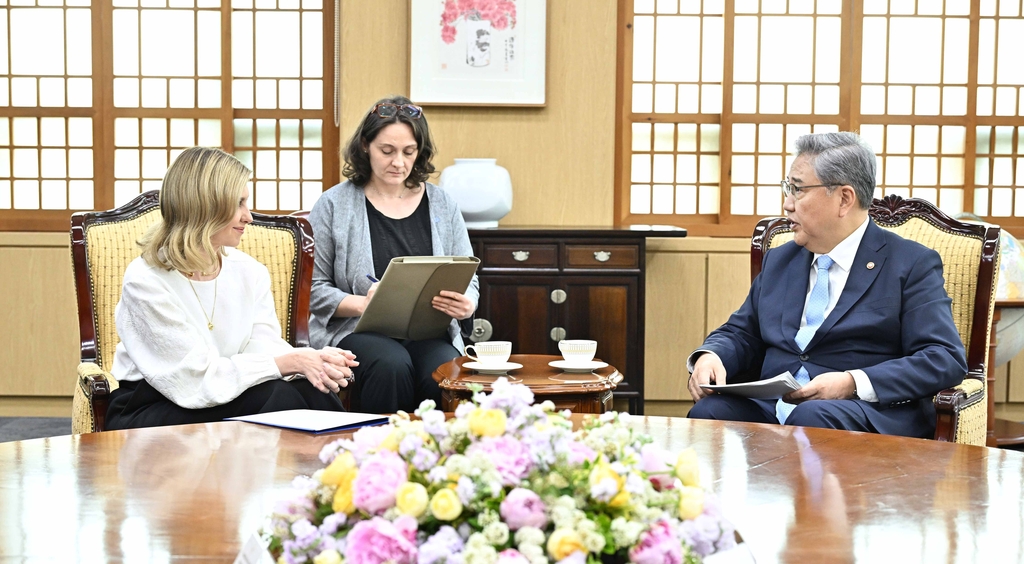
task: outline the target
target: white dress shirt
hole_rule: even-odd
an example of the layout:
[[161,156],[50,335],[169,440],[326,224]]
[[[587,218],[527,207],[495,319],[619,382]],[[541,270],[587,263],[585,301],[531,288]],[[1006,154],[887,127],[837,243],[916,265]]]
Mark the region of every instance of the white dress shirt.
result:
[[121,299],[115,309],[115,321],[120,341],[116,348],[111,374],[120,381],[145,380],[168,399],[184,408],[199,409],[228,403],[250,387],[269,380],[282,378],[274,358],[294,349],[283,339],[271,291],[269,274],[265,266],[241,251],[229,248],[222,260],[222,269],[214,281],[191,281],[179,272],[148,264],[142,257],[137,258],[126,268]]

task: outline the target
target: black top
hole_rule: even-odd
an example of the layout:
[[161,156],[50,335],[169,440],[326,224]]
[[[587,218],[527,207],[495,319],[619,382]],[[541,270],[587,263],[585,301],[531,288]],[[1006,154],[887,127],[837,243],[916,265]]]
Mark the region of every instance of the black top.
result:
[[395,219],[385,216],[373,206],[367,197],[366,202],[366,210],[370,235],[375,277],[379,279],[383,276],[391,260],[396,257],[409,256],[432,256],[433,251],[428,197],[424,190],[421,202],[411,215],[400,219]]

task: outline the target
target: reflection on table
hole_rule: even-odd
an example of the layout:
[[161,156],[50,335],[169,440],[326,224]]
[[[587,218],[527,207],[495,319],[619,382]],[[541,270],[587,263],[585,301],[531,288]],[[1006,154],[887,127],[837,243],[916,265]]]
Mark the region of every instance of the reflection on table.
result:
[[[694,445],[700,458],[702,483],[718,495],[725,515],[734,522],[759,562],[1014,562],[1024,560],[1023,454],[1013,451],[839,431],[655,417],[635,417],[636,425],[662,446],[676,451]],[[0,444],[0,560],[121,560],[142,561],[195,560],[232,561],[246,538],[257,530],[297,474],[310,474],[322,466],[317,457],[322,446],[347,433],[318,436],[237,422],[112,432]]]

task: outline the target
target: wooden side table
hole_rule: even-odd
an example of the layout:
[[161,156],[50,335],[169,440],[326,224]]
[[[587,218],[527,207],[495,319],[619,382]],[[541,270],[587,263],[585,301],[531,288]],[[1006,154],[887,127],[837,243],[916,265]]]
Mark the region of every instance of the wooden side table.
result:
[[[567,373],[548,365],[550,361],[561,360],[560,356],[548,355],[518,354],[510,357],[509,361],[522,364],[523,368],[509,371],[508,377],[515,382],[527,385],[534,393],[536,402],[551,400],[558,409],[568,409],[575,413],[602,413],[612,409],[613,391],[624,376],[614,367],[610,365],[590,373]],[[491,392],[491,384],[500,377],[480,374],[472,370],[463,368],[463,364],[471,360],[467,357],[460,357],[439,366],[432,376],[442,390],[442,410],[453,412],[460,402],[468,400],[473,393],[468,386],[472,384],[482,385],[485,392]]]

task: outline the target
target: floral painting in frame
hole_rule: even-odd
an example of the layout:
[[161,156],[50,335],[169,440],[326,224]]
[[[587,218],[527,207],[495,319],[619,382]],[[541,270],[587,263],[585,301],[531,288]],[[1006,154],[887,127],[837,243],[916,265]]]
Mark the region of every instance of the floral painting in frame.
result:
[[546,0],[410,0],[410,98],[419,104],[438,105],[494,105],[543,106],[545,102],[546,74]]

